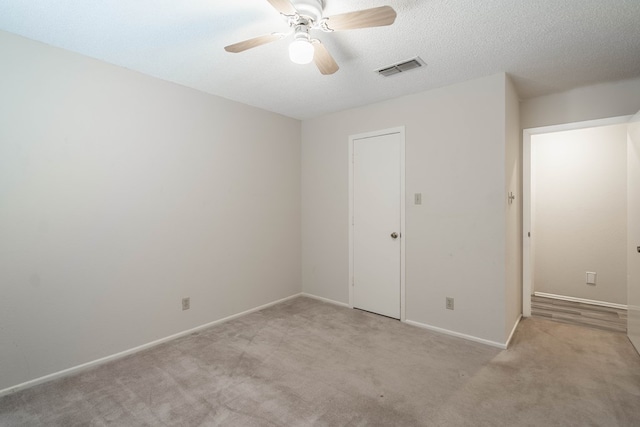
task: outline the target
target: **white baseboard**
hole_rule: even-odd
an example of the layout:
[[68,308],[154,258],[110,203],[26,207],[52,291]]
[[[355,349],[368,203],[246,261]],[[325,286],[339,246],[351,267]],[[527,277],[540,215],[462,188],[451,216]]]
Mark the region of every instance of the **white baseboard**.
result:
[[507,349],[507,344],[488,340],[473,336],[456,332],[449,330],[437,327],[414,321],[410,320],[404,320],[406,324],[437,332],[448,335],[487,345],[498,348],[503,349]]
[[508,347],[520,321],[521,321],[522,317],[522,315],[519,315],[515,322],[515,323],[508,338],[506,342],[505,347],[508,348]]
[[165,337],[115,354],[111,355],[85,363],[50,374],[13,386],[0,390],[0,397],[40,384],[56,379],[75,374],[88,369],[150,348],[158,345],[196,332],[252,313],[295,298],[303,294],[298,293],[248,310],[220,319]]
[[[409,320],[405,320],[403,323],[414,326],[457,337],[495,347],[502,349],[506,349],[509,342],[521,318],[521,315],[517,320],[506,344],[504,344],[456,332]],[[307,297],[328,303],[348,308],[353,308],[349,304],[302,292],[301,296]]]
[[326,298],[303,292],[300,295],[328,303],[348,308],[352,308],[349,304],[333,300]]
[[560,295],[540,292],[534,292],[535,296],[543,297],[574,302],[582,303],[586,304],[606,307],[619,309],[626,310],[628,309],[628,305],[607,302],[580,298]]

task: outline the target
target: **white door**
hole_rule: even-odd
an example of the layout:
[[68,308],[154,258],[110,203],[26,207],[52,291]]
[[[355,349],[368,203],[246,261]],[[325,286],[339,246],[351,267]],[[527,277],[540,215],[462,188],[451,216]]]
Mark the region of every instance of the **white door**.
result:
[[353,230],[353,307],[399,319],[401,314],[401,209],[402,202],[401,187],[401,170],[402,138],[399,132],[390,134],[353,139],[353,212],[352,224]]

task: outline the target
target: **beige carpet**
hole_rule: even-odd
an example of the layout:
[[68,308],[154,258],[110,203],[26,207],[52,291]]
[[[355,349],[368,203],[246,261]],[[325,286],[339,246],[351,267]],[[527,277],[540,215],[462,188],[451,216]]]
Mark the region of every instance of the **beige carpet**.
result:
[[0,426],[166,425],[175,426],[219,425],[230,426],[521,426],[640,426],[640,358],[624,334],[585,328],[532,318],[522,321],[509,350],[505,351],[405,325],[390,319],[301,297],[76,375],[28,389],[0,399]]

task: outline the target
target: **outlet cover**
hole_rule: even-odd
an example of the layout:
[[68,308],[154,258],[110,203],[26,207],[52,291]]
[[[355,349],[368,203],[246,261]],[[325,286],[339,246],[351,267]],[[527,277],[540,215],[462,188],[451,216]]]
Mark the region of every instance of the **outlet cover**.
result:
[[586,272],[586,284],[591,285],[596,285],[596,279],[597,273],[595,272]]
[[448,297],[446,297],[446,309],[450,310],[454,310],[454,298]]
[[187,297],[182,299],[182,310],[186,310],[190,309],[190,297]]

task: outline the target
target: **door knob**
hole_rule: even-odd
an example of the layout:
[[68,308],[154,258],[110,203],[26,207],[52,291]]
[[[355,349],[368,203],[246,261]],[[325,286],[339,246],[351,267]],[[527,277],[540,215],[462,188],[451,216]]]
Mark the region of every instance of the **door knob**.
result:
[[394,239],[396,239],[398,236],[399,235],[395,232],[392,232],[390,236]]

